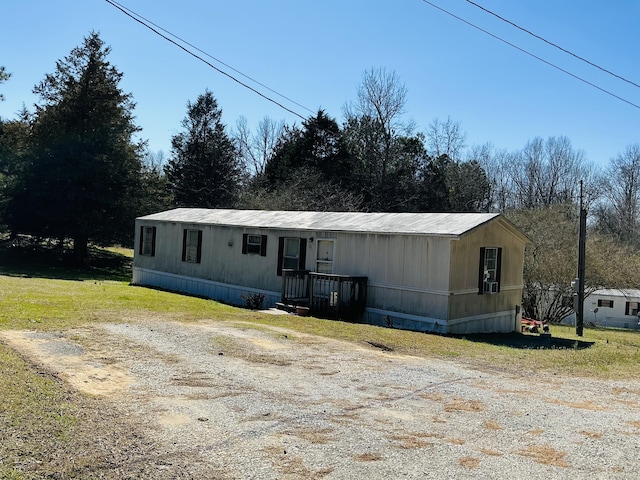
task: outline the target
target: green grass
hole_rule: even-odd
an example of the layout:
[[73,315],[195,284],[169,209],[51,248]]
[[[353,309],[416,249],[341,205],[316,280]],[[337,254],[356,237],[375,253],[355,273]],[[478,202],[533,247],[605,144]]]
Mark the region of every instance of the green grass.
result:
[[[471,367],[518,371],[530,374],[541,372],[606,379],[640,379],[640,333],[632,331],[585,329],[584,337],[576,337],[571,327],[552,326],[553,348],[540,348],[539,337],[527,335],[471,335],[461,338],[404,331],[360,324],[285,315],[275,316],[228,306],[213,301],[129,285],[132,251],[125,249],[93,249],[89,262],[81,268],[72,268],[65,253],[52,251],[41,246],[13,245],[5,240],[0,246],[0,330],[19,329],[50,331],[66,330],[92,323],[147,320],[192,322],[197,321],[227,322],[232,327],[268,329],[278,327],[367,346],[378,345],[390,349],[392,354],[401,354],[463,362]],[[6,346],[0,344],[0,430],[3,440],[0,444],[0,478],[13,479],[43,478],[54,467],[66,477],[91,478],[88,472],[105,465],[106,460],[92,457],[90,452],[80,459],[69,457],[69,452],[79,452],[79,442],[91,452],[92,427],[83,416],[82,397],[54,378],[29,364]],[[295,333],[289,337],[294,341],[303,341]]]
[[78,423],[75,406],[71,403],[69,394],[65,387],[51,377],[35,370],[14,352],[0,344],[0,431],[2,431],[2,444],[0,448],[0,478],[28,479],[41,477],[31,473],[35,469],[43,473],[37,466],[46,465],[50,468],[55,468],[57,453],[64,451],[68,445]]

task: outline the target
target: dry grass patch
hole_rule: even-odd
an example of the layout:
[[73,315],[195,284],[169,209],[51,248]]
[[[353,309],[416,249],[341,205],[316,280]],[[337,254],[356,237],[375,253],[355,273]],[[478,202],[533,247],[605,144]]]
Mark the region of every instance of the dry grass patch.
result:
[[481,462],[480,459],[472,457],[465,457],[458,459],[458,463],[462,466],[469,469],[474,469],[479,468]]
[[479,451],[484,454],[490,456],[502,456],[503,454],[501,452],[494,450],[483,448],[482,447]]
[[273,445],[272,446],[268,446],[261,449],[261,451],[270,455],[281,455],[286,454],[286,450],[281,446],[277,446]]
[[500,388],[495,390],[497,393],[506,394],[510,394],[523,396],[530,397],[535,395],[534,393],[529,390],[522,390],[504,389]]
[[453,437],[455,438],[450,438],[446,440],[449,443],[453,445],[463,445],[467,442],[463,439],[457,438]]
[[481,412],[485,410],[485,406],[482,402],[474,400],[470,400],[458,398],[454,398],[454,399],[445,405],[445,412],[458,412],[462,411],[467,412]]
[[596,411],[604,411],[609,409],[590,401],[577,402],[573,402],[556,399],[547,398],[544,400],[546,403],[565,406],[576,409],[580,409]]
[[555,449],[549,445],[536,446],[534,445],[525,449],[514,452],[519,455],[531,458],[541,464],[567,468],[570,466],[565,459],[567,453]]
[[627,423],[635,428],[640,429],[640,421],[628,421]]
[[603,435],[602,434],[598,432],[588,431],[580,431],[579,433],[587,438],[598,439],[602,438]]
[[443,401],[445,397],[442,393],[426,392],[420,394],[419,397],[428,400],[439,402]]
[[291,434],[296,436],[313,444],[325,444],[331,441],[336,439],[330,436],[330,435],[334,430],[330,428],[315,429],[313,428],[299,428],[290,432],[286,432],[287,434]]
[[622,405],[626,405],[625,406],[633,409],[638,410],[640,409],[640,403],[636,401],[624,400],[615,400],[615,403]]
[[485,429],[486,428],[490,430],[501,430],[502,428],[497,422],[490,420],[488,420],[484,422]]
[[406,449],[416,449],[429,447],[434,445],[433,443],[425,440],[413,434],[394,434],[387,437],[388,438],[395,441],[399,443],[399,448]]
[[288,455],[285,449],[274,446],[263,448],[262,451],[274,457],[271,460],[273,464],[282,474],[294,476],[294,478],[301,478],[315,480],[323,478],[332,473],[334,469],[333,467],[328,467],[315,471],[306,466],[302,457],[298,455]]
[[179,377],[173,377],[171,380],[172,385],[183,387],[192,387],[209,388],[217,386],[212,382],[212,378],[202,374],[205,372],[195,372],[189,376]]
[[362,454],[356,455],[352,458],[357,461],[362,462],[369,462],[378,461],[382,460],[383,456],[379,453],[375,452],[368,452]]
[[615,387],[612,389],[612,393],[616,395],[629,394],[640,396],[640,390],[636,389],[632,389],[625,387]]
[[540,428],[535,428],[537,429],[533,429],[526,432],[526,434],[531,435],[540,435],[544,433],[544,429]]

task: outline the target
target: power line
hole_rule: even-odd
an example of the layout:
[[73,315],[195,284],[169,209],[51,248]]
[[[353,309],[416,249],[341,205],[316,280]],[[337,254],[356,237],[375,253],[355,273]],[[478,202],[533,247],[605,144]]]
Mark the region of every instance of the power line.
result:
[[538,60],[594,88],[636,108],[640,109],[640,106],[613,93],[591,82],[556,65],[498,36],[440,7],[427,0],[422,0],[423,2],[464,23],[490,36],[495,39],[500,41]]
[[470,0],[464,0],[472,5],[499,19],[528,34],[578,59],[610,75],[626,82],[636,87],[640,88],[640,84],[638,84],[615,73],[588,60],[558,45],[532,32],[505,18],[482,6]]
[[298,103],[292,99],[276,91],[229,65],[180,37],[167,30],[141,15],[120,4],[118,6],[143,20],[153,26],[192,48],[242,76],[282,98],[308,111],[313,114],[314,111]]
[[[239,84],[301,119],[306,120],[304,116],[285,106],[254,88],[241,81],[235,77],[214,65],[203,58],[172,39],[160,32],[162,30],[175,38],[180,38],[148,21],[143,17],[112,0],[104,0],[108,3],[116,8],[129,17],[147,28],[159,36],[183,50],[190,55],[194,57],[220,73],[228,77]],[[290,101],[288,98],[272,90],[211,56],[205,52],[180,39],[186,44],[242,75],[269,90]],[[310,111],[310,110],[292,101],[295,104]]]

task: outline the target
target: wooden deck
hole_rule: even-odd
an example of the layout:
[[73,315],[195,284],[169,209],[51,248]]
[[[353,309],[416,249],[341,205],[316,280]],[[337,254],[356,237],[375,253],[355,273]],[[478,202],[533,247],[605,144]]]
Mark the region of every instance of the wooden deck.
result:
[[308,307],[310,314],[321,317],[349,320],[357,320],[363,315],[366,304],[367,277],[331,274],[324,274],[302,270],[283,270],[282,291],[282,304],[287,308]]

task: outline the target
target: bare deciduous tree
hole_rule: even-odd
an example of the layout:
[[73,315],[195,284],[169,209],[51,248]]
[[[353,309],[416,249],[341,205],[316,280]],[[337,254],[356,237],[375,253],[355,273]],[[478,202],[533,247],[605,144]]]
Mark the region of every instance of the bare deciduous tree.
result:
[[246,168],[253,176],[258,175],[264,172],[265,165],[274,152],[278,142],[282,135],[285,126],[284,121],[275,121],[266,115],[258,124],[256,132],[252,134],[248,126],[246,117],[240,117],[237,121],[234,136],[241,158]]
[[465,147],[466,133],[462,130],[459,122],[453,121],[449,116],[445,122],[435,119],[429,125],[426,132],[426,140],[428,153],[436,158],[445,155],[455,161],[459,161],[463,150]]
[[569,138],[562,137],[550,137],[546,140],[537,137],[528,142],[523,149],[513,153],[497,152],[489,145],[472,150],[473,154],[481,157],[480,163],[486,171],[494,191],[492,197],[493,204],[498,210],[513,209],[526,209],[574,202],[578,203],[580,191],[580,182],[583,181],[584,202],[587,208],[596,200],[599,193],[597,170],[594,165],[588,162],[583,151],[573,149]]
[[636,245],[640,243],[638,239],[640,232],[640,144],[634,144],[628,146],[625,150],[611,160],[602,177],[602,191],[605,202],[596,208],[596,215],[598,219],[598,225],[601,230],[612,235],[623,242]]
[[513,161],[513,155],[504,149],[497,149],[491,142],[486,144],[472,147],[466,156],[469,161],[477,161],[485,172],[489,185],[488,203],[490,210],[505,211],[510,205],[510,200],[512,189],[512,181],[509,172],[509,168]]
[[399,131],[406,130],[407,126],[401,120],[406,103],[407,89],[395,72],[388,71],[384,68],[373,68],[364,72],[362,82],[357,91],[357,99],[355,103],[350,103],[345,106],[345,118],[362,117],[367,117],[379,122],[390,136],[394,130]]

